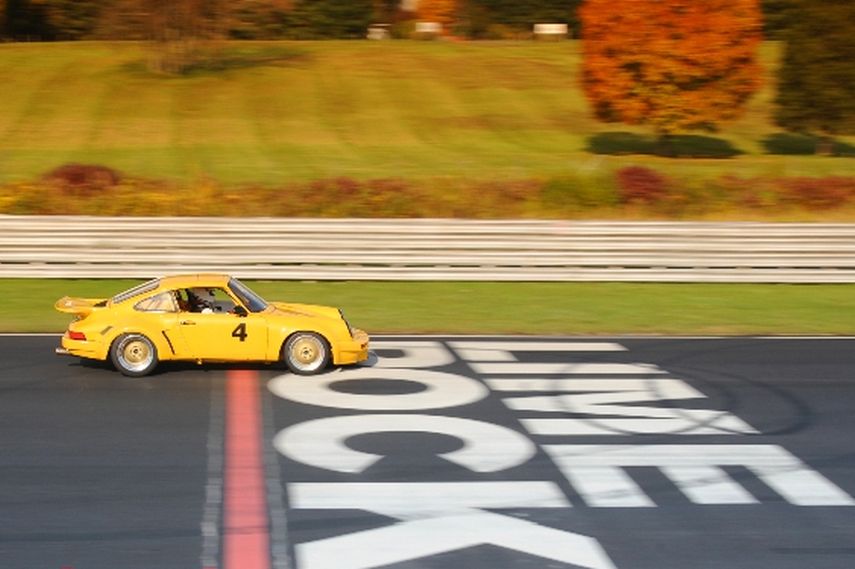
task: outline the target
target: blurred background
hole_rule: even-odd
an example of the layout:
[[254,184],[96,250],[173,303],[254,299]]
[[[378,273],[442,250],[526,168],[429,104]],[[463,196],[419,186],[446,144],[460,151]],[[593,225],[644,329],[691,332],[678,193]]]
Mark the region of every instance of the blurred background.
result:
[[[855,4],[828,0],[245,0],[0,0],[0,215],[300,218],[412,218],[640,222],[764,222],[851,223],[855,216]],[[563,225],[537,230],[565,236],[546,248],[565,252],[563,280],[572,280],[582,266],[722,266],[733,251],[763,250],[764,256],[731,261],[728,267],[836,270],[834,278],[815,277],[810,283],[851,282],[852,242],[840,228],[827,228],[797,245],[777,244],[769,235],[742,242],[743,228],[730,229],[733,238],[710,245],[693,232],[656,240],[649,231],[622,238],[620,252],[604,248],[608,234],[592,245]],[[33,223],[26,237],[6,218],[0,246],[2,277],[42,276],[42,271],[19,268],[71,259],[90,264],[104,262],[87,252],[108,251],[129,263],[140,254],[89,226],[76,226],[76,236]],[[335,263],[391,264],[379,257],[362,258],[339,239]],[[185,238],[163,243],[157,251],[210,251],[209,243]],[[504,238],[488,255],[533,258],[530,249],[506,246],[519,236]],[[307,239],[279,242],[278,251],[305,250]],[[448,246],[450,240],[413,243],[415,251]],[[487,297],[515,298],[532,295],[501,290]],[[698,260],[697,252],[712,247],[717,257]],[[680,259],[662,257],[681,242]],[[793,282],[766,276],[741,281]],[[482,263],[470,255],[447,263]],[[43,238],[58,235],[47,254]],[[62,272],[67,278],[103,272]],[[502,331],[528,330],[511,322]],[[560,323],[549,332],[575,331]],[[285,268],[297,261],[284,257],[277,260]],[[696,273],[676,280],[696,282]],[[454,302],[472,301],[461,292]]]
[[794,0],[687,1],[469,0],[173,0],[2,0],[0,12],[0,213],[294,216],[770,219],[852,219],[852,159],[855,155],[853,8],[843,2]]

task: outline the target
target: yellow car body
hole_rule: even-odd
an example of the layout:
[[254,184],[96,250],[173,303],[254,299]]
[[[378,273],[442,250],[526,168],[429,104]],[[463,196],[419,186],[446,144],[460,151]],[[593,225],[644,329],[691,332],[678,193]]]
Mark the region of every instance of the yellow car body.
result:
[[57,353],[99,360],[111,360],[123,374],[133,376],[144,375],[152,371],[159,361],[179,360],[199,362],[284,362],[293,372],[306,375],[322,371],[328,364],[341,365],[358,363],[368,358],[369,338],[364,331],[351,328],[339,309],[333,307],[265,301],[236,279],[219,273],[171,276],[152,280],[108,299],[97,299],[65,297],[57,301],[55,309],[77,316],[64,334]]

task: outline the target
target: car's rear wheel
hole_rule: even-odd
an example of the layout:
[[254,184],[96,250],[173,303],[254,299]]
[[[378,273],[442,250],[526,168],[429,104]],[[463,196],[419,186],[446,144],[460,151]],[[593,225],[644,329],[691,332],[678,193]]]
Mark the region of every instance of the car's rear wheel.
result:
[[149,374],[157,365],[158,361],[157,350],[153,343],[145,335],[132,333],[119,336],[112,344],[110,352],[111,359],[115,367],[124,375],[131,377],[140,377]]
[[321,335],[311,332],[299,332],[290,336],[283,347],[283,359],[291,372],[301,375],[311,375],[319,372],[326,368],[330,361],[331,352],[327,342]]

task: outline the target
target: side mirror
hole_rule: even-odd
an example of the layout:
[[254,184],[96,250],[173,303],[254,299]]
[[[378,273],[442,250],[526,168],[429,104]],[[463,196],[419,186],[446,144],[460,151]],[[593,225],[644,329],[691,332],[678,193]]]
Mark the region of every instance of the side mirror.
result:
[[235,314],[240,317],[246,317],[248,313],[245,308],[239,305],[236,305],[233,310],[234,314]]

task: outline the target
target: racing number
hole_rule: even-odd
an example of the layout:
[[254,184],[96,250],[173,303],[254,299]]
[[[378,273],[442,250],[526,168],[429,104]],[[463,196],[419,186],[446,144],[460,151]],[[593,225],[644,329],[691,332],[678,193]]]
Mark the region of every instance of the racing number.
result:
[[239,338],[241,342],[244,342],[248,335],[246,329],[246,323],[241,323],[232,331],[231,336],[237,338]]

